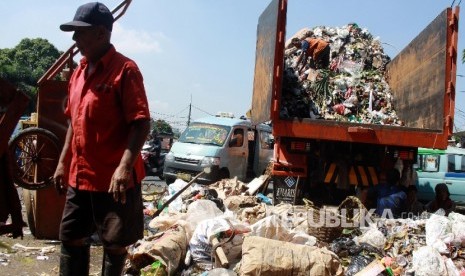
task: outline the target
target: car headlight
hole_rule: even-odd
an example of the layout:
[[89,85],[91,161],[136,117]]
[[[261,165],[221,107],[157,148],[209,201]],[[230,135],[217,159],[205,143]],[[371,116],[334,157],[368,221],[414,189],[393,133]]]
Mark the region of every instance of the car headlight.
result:
[[170,161],[168,162],[174,161],[174,155],[170,150],[170,152],[166,154],[165,159],[165,161]]
[[215,165],[219,166],[220,164],[220,158],[218,157],[205,157],[202,159],[201,166],[208,166]]

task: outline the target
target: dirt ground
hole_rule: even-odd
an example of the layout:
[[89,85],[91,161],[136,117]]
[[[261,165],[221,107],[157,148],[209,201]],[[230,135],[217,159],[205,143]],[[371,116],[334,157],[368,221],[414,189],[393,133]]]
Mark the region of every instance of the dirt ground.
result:
[[[20,238],[14,239],[5,235],[0,237],[0,275],[29,276],[38,276],[59,275],[59,263],[60,243],[57,241],[35,239],[27,228],[24,228],[24,238],[21,240]],[[101,260],[103,251],[101,246],[91,246],[90,275],[100,275]]]
[[[55,240],[50,240],[36,239],[31,233],[28,227],[24,227],[23,230],[24,235],[23,239],[19,238],[14,239],[10,236],[6,235],[0,235],[0,275],[5,276],[9,275],[16,276],[44,276],[59,275],[60,242]],[[103,250],[102,246],[91,246],[90,275],[100,275]],[[23,220],[27,223],[27,218],[21,190],[19,187],[18,192],[20,196],[23,207]]]
[[[14,239],[7,235],[0,235],[0,276],[46,276],[59,275],[60,242],[55,240],[36,239],[32,234],[28,227],[24,227],[23,230],[24,235],[23,239],[19,238]],[[91,245],[90,275],[100,275],[102,262],[103,250],[102,246],[98,245]],[[158,179],[155,181],[144,183],[143,190],[144,193],[152,193],[156,185],[161,186],[165,186],[164,182]],[[21,188],[17,188],[22,204],[23,220],[27,223],[27,214],[23,199],[23,192]],[[155,198],[152,196],[144,196],[144,201],[150,201]]]

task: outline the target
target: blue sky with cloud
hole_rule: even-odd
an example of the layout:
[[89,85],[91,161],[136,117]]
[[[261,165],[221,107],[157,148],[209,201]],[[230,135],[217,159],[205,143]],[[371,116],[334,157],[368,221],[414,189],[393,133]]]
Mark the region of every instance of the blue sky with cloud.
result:
[[[187,119],[189,104],[192,100],[192,119],[222,111],[233,112],[237,117],[244,114],[250,108],[251,102],[255,56],[256,28],[259,16],[272,0],[133,0],[125,15],[115,23],[112,39],[117,49],[137,62],[144,76],[152,116],[156,119],[164,119],[173,123],[174,127],[183,128]],[[339,27],[351,22],[357,22],[359,26],[366,28],[376,37],[385,43],[385,52],[393,58],[402,49],[443,10],[451,5],[454,0],[345,0],[288,0],[287,38],[302,28],[322,25]],[[72,45],[71,34],[62,32],[57,28],[60,24],[71,20],[78,6],[89,1],[73,0],[17,0],[0,2],[0,8],[3,12],[0,18],[0,48],[12,48],[23,38],[45,38],[60,50],[65,51]],[[465,92],[456,92],[456,127],[460,130],[465,130]],[[457,91],[465,91],[465,77],[458,77],[457,82]],[[462,30],[464,19],[459,26],[459,52],[464,48]],[[119,4],[118,0],[103,1],[111,10]],[[465,70],[459,59],[458,74],[465,75]]]

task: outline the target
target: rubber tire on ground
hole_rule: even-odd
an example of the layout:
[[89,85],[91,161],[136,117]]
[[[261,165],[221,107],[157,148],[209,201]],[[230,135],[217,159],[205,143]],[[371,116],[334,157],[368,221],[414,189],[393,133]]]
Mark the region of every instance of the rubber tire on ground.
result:
[[35,199],[32,191],[25,189],[23,189],[23,200],[25,207],[27,218],[27,223],[32,235],[35,236],[36,232],[35,223],[35,214],[34,203]]
[[[36,127],[31,127],[21,131],[9,141],[8,148],[8,154],[10,165],[11,163],[13,181],[19,186],[25,189],[36,190],[44,188],[52,184],[52,177],[57,165],[61,150],[57,136],[51,132],[45,129]],[[29,176],[34,178],[33,180],[25,178],[25,171],[20,163],[20,158],[17,154],[17,150],[27,154],[21,160],[25,160],[33,165],[28,166],[26,170],[31,168],[41,170],[39,173],[41,179],[37,181],[32,175],[33,173],[29,174]],[[28,144],[28,149],[33,149],[40,154],[29,154],[24,149],[25,147],[23,143]],[[34,137],[39,137],[42,142],[38,147],[36,138],[34,143]],[[42,154],[46,154],[46,156],[40,155]]]

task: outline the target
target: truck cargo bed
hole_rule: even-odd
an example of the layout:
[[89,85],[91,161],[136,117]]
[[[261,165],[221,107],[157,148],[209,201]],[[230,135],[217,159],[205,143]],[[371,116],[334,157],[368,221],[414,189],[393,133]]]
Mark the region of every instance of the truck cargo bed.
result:
[[274,0],[260,16],[257,33],[257,42],[253,100],[252,105],[252,123],[273,121],[273,134],[278,137],[292,137],[378,144],[417,147],[446,148],[448,139],[452,133],[454,110],[458,25],[458,9],[447,8],[440,14],[389,63],[387,69],[387,80],[394,96],[394,104],[399,118],[406,124],[402,127],[396,126],[352,123],[318,119],[301,118],[285,119],[279,117],[283,68],[287,0]]

